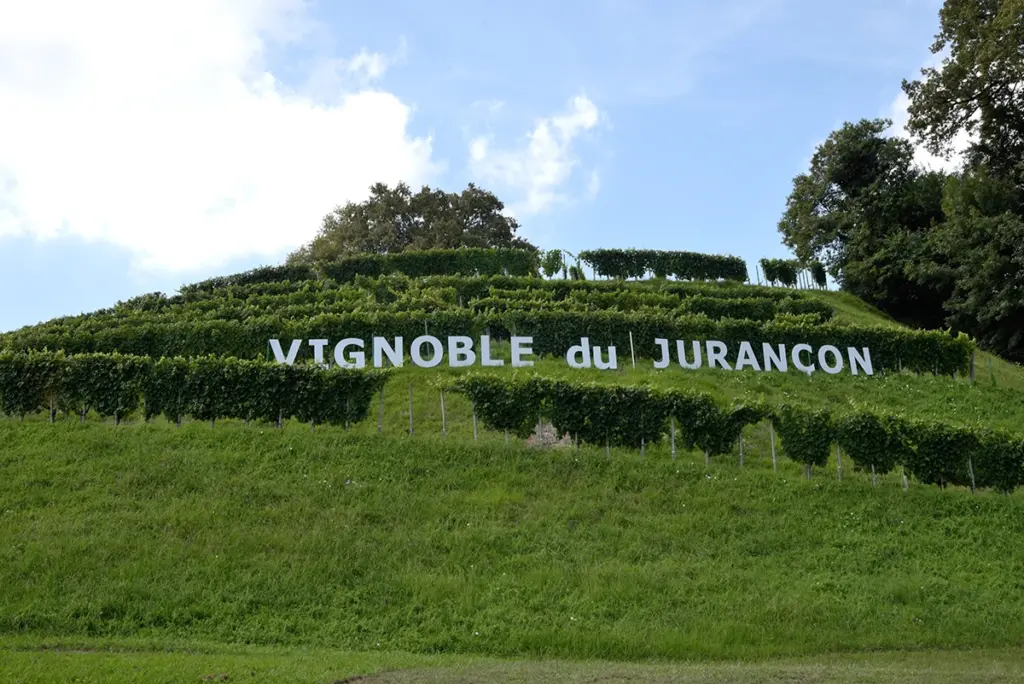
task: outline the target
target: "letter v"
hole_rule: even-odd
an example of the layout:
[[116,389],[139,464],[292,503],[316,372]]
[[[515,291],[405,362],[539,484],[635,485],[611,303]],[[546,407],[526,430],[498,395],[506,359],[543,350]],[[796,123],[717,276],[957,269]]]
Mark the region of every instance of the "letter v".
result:
[[288,354],[285,358],[279,339],[270,339],[270,345],[278,363],[285,363],[289,365],[293,365],[302,342],[302,340],[298,339],[293,340]]

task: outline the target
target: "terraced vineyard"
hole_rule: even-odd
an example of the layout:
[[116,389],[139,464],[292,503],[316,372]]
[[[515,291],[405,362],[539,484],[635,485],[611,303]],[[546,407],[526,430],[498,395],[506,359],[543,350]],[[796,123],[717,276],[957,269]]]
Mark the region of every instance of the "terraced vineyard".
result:
[[[50,321],[0,335],[0,439],[5,444],[0,582],[13,589],[0,598],[0,638],[141,638],[323,647],[414,652],[581,658],[753,658],[867,649],[1018,646],[1024,589],[1009,568],[1020,567],[1024,438],[1020,430],[1024,373],[945,331],[906,330],[842,292],[666,278],[575,280],[503,273],[537,266],[512,253],[486,257],[408,255],[409,276],[381,257],[324,268],[269,268],[188,286],[173,296],[152,293],[97,312]],[[410,360],[417,340],[459,338],[476,356],[503,360],[503,366],[452,367],[452,349],[442,345],[439,365],[425,369]],[[565,357],[583,339],[617,355],[614,369],[572,368]],[[715,260],[646,256],[658,268],[707,268]],[[532,366],[513,367],[513,339],[530,338]],[[822,367],[838,358],[845,365],[835,374]]]

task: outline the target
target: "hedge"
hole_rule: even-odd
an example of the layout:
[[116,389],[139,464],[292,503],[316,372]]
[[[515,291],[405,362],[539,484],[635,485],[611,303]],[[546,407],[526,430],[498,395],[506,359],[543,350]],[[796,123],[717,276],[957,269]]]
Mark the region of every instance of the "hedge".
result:
[[947,375],[967,372],[974,347],[968,338],[934,331],[796,321],[712,320],[706,316],[610,311],[517,311],[475,314],[465,309],[452,310],[335,314],[324,314],[294,319],[268,315],[239,320],[205,320],[134,325],[130,321],[96,331],[25,330],[8,336],[6,342],[11,350],[63,350],[69,353],[121,353],[154,357],[221,355],[242,358],[269,358],[269,339],[326,339],[336,342],[348,337],[367,340],[374,336],[412,338],[427,333],[441,338],[461,334],[475,337],[488,331],[498,339],[514,334],[534,337],[534,353],[562,356],[584,336],[594,345],[618,347],[621,358],[630,348],[630,332],[639,358],[661,358],[655,338],[674,340],[718,340],[729,346],[728,363],[736,361],[741,342],[749,342],[759,355],[763,343],[791,347],[802,342],[816,348],[823,346],[869,348],[874,369],[884,371],[909,370]]
[[321,272],[327,277],[341,283],[351,282],[359,276],[374,277],[398,273],[413,277],[437,275],[485,275],[534,276],[539,275],[540,257],[538,252],[523,249],[501,248],[492,249],[478,248],[461,248],[455,249],[408,251],[390,254],[370,254],[347,257],[320,265]]
[[58,318],[9,333],[0,334],[0,347],[27,348],[26,339],[67,335],[75,331],[97,333],[111,326],[128,325],[140,326],[198,319],[243,320],[271,315],[309,317],[323,311],[336,312],[363,309],[368,311],[449,308],[490,296],[495,292],[514,294],[523,301],[535,297],[550,297],[553,301],[580,300],[594,301],[603,299],[624,301],[639,298],[649,303],[672,302],[671,309],[679,309],[686,298],[703,297],[718,299],[768,299],[775,302],[779,311],[820,311],[827,318],[830,307],[797,291],[724,283],[688,283],[661,281],[630,283],[619,281],[548,281],[537,278],[496,276],[480,277],[452,276],[429,276],[417,280],[395,275],[376,278],[359,277],[346,287],[329,280],[309,280],[301,282],[262,282],[245,285],[228,285],[209,291],[195,291],[167,297],[159,293],[150,293],[92,313]]
[[760,263],[762,272],[766,281],[770,283],[778,283],[784,286],[791,287],[795,287],[797,283],[797,277],[801,268],[798,260],[775,259],[761,258]]
[[731,280],[745,282],[748,278],[746,263],[738,257],[697,253],[693,252],[625,249],[598,249],[579,252],[579,258],[591,266],[597,274],[617,278],[641,278],[649,274],[662,278],[669,276],[686,280]]
[[[723,408],[711,396],[699,392],[579,382],[534,376],[497,376],[470,372],[442,384],[469,397],[485,426],[526,437],[539,417],[546,414],[556,429],[592,445],[636,447],[663,441],[673,420],[683,446],[701,448],[709,457],[729,453],[744,426],[771,419],[779,434],[784,454],[809,468],[827,463],[830,445],[837,442],[862,470],[873,466],[884,471],[899,463],[922,483],[986,487],[1009,493],[1024,480],[1024,441],[1019,437],[996,431],[924,421],[907,421],[895,416],[861,411],[842,416],[785,404],[774,408],[760,402],[739,402]],[[366,418],[372,398],[389,376],[384,370],[323,369],[309,364],[291,365],[221,358],[165,358],[157,360],[121,355],[72,355],[44,352],[16,353],[0,352],[0,410],[16,418],[48,409],[52,420],[58,409],[83,417],[89,409],[118,421],[142,407],[146,419],[159,415],[180,423],[182,416],[213,422],[222,418],[275,421],[291,418],[315,424],[352,424]]]
[[807,474],[828,462],[831,445],[838,444],[854,462],[856,468],[884,474],[900,464],[922,483],[970,485],[969,473],[973,468],[975,485],[1009,493],[1024,481],[1024,442],[1021,437],[995,431],[919,421],[907,421],[893,415],[860,410],[844,415],[787,404],[775,406],[749,401],[722,406],[709,395],[693,391],[661,390],[646,386],[598,384],[533,376],[500,376],[472,373],[446,381],[445,386],[470,398],[477,415],[487,427],[525,436],[531,433],[540,416],[547,416],[559,434],[570,434],[580,442],[598,446],[638,447],[662,441],[669,431],[669,420],[675,420],[677,442],[688,448],[698,447],[710,457],[731,452],[743,427],[771,419],[779,437],[784,455],[805,466]]
[[797,287],[799,273],[807,269],[812,283],[823,289],[827,286],[827,274],[823,265],[816,261],[806,265],[797,259],[775,259],[761,258],[760,263],[761,269],[766,281],[773,284],[777,283],[787,287]]
[[13,353],[0,353],[0,409],[4,414],[21,417],[49,409],[51,421],[57,409],[83,417],[89,410],[118,421],[136,412],[142,404],[145,419],[160,415],[178,423],[185,416],[206,421],[228,418],[275,421],[292,418],[315,424],[344,424],[358,422],[366,416],[374,393],[384,384],[388,370],[323,369],[308,363],[290,366],[271,362],[209,357],[189,359],[175,358],[152,359],[120,354],[67,355],[47,352]]
[[301,281],[315,278],[315,272],[309,265],[301,264],[294,265],[270,266],[261,267],[237,274],[212,278],[196,283],[183,286],[178,291],[183,294],[189,294],[199,292],[208,292],[225,287],[264,283]]

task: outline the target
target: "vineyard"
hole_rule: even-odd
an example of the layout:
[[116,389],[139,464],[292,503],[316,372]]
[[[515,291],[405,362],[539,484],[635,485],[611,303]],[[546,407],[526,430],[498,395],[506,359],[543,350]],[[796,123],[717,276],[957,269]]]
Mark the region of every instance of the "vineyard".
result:
[[[578,255],[602,279],[565,278],[549,264],[540,276],[541,257],[528,251],[463,249],[346,258],[317,268],[306,266],[268,267],[183,287],[177,295],[148,294],[93,313],[59,319],[7,333],[0,342],[0,411],[23,420],[41,412],[51,420],[92,415],[119,423],[137,415],[147,421],[159,417],[180,426],[183,419],[265,421],[280,427],[285,420],[350,428],[371,416],[374,396],[384,407],[385,385],[399,383],[412,369],[357,370],[313,365],[313,345],[297,345],[292,365],[276,363],[268,341],[490,336],[500,351],[511,336],[528,336],[540,360],[561,358],[583,338],[603,348],[616,347],[632,366],[659,357],[657,340],[715,341],[728,347],[727,369],[742,345],[783,349],[801,344],[870,350],[874,374],[913,381],[944,377],[954,386],[974,388],[978,353],[969,339],[944,332],[913,330],[878,321],[851,320],[839,300],[817,291],[823,284],[814,268],[814,289],[746,285],[746,265],[732,257],[637,250],[591,250]],[[773,464],[779,453],[811,469],[845,453],[853,467],[880,476],[898,467],[905,481],[1013,491],[1024,477],[1024,442],[1019,434],[984,423],[933,416],[926,420],[896,409],[899,400],[831,406],[748,390],[737,396],[694,389],[698,375],[669,364],[666,387],[577,374],[575,378],[451,375],[435,376],[436,391],[469,397],[474,424],[524,440],[545,422],[577,444],[642,450],[669,439],[672,451],[697,449],[707,460],[740,450],[744,426],[770,425]],[[797,262],[761,260],[767,279],[795,286]],[[793,388],[806,381],[790,368],[783,381]],[[755,382],[749,371],[736,371],[746,383]]]
[[[1024,433],[1020,430],[1024,373],[949,331],[903,328],[850,296],[828,290],[814,265],[766,259],[757,266],[771,286],[750,285],[746,265],[730,256],[636,250],[593,250],[574,257],[509,250],[445,250],[343,259],[330,265],[263,267],[0,334],[0,501],[0,646],[18,659],[19,639],[83,649],[120,640],[333,649],[362,653],[592,659],[746,659],[888,649],[1016,648],[1021,642]],[[417,341],[488,341],[487,364],[459,367],[450,351],[429,368],[417,362]],[[581,341],[619,352],[611,368],[574,368],[566,358]],[[840,354],[870,352],[870,364],[829,372],[820,354],[830,347]],[[366,367],[339,363],[334,344],[356,340]],[[522,337],[530,338],[530,367],[512,363]],[[788,353],[819,348],[806,367]],[[770,369],[766,359],[777,350],[786,364]],[[752,348],[765,367],[743,361]],[[710,344],[726,351],[713,365]]]

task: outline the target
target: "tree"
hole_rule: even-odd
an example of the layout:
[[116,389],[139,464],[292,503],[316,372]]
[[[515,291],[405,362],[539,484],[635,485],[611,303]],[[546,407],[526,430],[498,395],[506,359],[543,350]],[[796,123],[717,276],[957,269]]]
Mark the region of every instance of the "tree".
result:
[[923,171],[913,165],[913,149],[908,140],[884,134],[892,124],[885,118],[845,124],[816,149],[808,172],[795,177],[784,215],[777,226],[785,242],[802,262],[821,261],[842,287],[902,321],[927,327],[940,327],[944,322],[943,302],[948,295],[948,284],[937,278],[921,280],[913,269],[919,259],[938,258],[928,241],[931,233],[942,218],[943,174]]
[[553,278],[561,272],[567,271],[562,251],[557,249],[552,249],[544,252],[541,259],[541,268],[545,276],[549,278]]
[[939,68],[931,67],[922,69],[922,80],[903,81],[903,89],[910,101],[907,129],[913,136],[922,140],[934,154],[947,154],[955,137],[963,131],[976,137],[967,155],[968,166],[984,165],[992,175],[1010,180],[1019,186],[1024,178],[1024,19],[1024,0],[946,0],[940,12],[940,30],[930,50],[936,54],[948,48],[949,52]]
[[936,237],[936,242],[948,260],[945,269],[936,268],[953,286],[946,306],[950,313],[950,322],[957,328],[969,331],[985,347],[1013,361],[1024,361],[1024,193],[1009,181],[992,177],[983,166],[949,182],[944,204],[947,219]]
[[450,193],[424,186],[415,195],[404,182],[392,188],[380,182],[370,187],[370,198],[360,203],[350,202],[335,209],[324,217],[320,231],[312,241],[289,256],[288,263],[305,263],[331,261],[347,255],[363,253],[392,253],[412,249],[436,249],[466,247],[509,247],[537,249],[526,240],[515,235],[519,226],[516,220],[503,214],[504,205],[495,195],[472,184],[460,193]]

